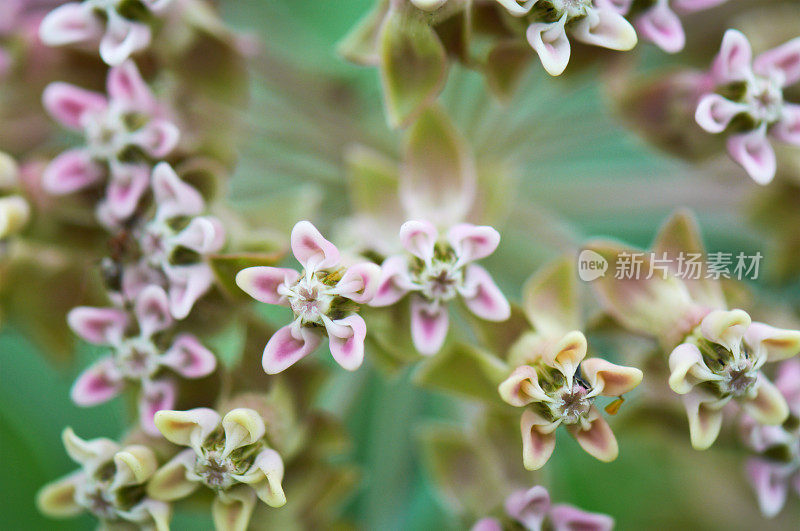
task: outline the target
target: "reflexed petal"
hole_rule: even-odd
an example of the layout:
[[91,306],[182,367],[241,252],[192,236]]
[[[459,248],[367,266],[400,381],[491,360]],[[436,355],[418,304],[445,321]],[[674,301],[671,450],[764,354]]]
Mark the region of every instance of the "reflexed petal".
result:
[[172,501],[186,497],[200,487],[200,483],[187,479],[187,471],[194,468],[196,460],[195,450],[188,449],[179,453],[157,471],[147,484],[147,495],[153,499],[165,501]]
[[744,341],[755,351],[757,356],[762,348],[769,362],[779,361],[791,358],[800,353],[800,331],[776,328],[762,323],[754,322],[748,328],[744,336]]
[[604,462],[609,462],[615,460],[618,455],[618,445],[616,439],[607,422],[600,414],[596,407],[593,405],[588,416],[591,422],[589,430],[581,429],[580,425],[571,425],[567,428],[585,451],[597,459]]
[[213,353],[204,347],[193,334],[184,333],[177,336],[175,340],[167,352],[161,357],[160,362],[186,378],[200,378],[212,373],[216,367],[216,358]]
[[728,138],[727,145],[730,156],[746,170],[749,175],[756,183],[765,185],[773,180],[776,170],[776,156],[763,128],[749,133],[734,135]]
[[50,46],[56,46],[89,41],[95,39],[101,35],[103,29],[100,19],[96,17],[88,5],[82,5],[78,2],[71,2],[54,9],[45,16],[39,27],[39,36],[43,44]]
[[554,505],[550,511],[549,515],[554,531],[611,531],[614,526],[614,519],[607,515],[603,514],[586,512],[574,507],[567,505]]
[[715,441],[721,429],[723,418],[722,406],[728,401],[721,401],[704,392],[695,389],[681,397],[688,416],[691,442],[692,446],[699,451],[709,448]]
[[225,491],[219,491],[212,504],[212,513],[216,530],[219,531],[246,531],[248,527],[251,516],[256,503],[256,493],[250,488],[246,486],[239,486]]
[[118,451],[119,447],[114,441],[106,438],[98,438],[90,440],[84,440],[77,436],[72,429],[68,427],[62,433],[62,441],[66,451],[72,460],[81,465],[88,473],[92,473],[100,466],[111,460],[114,454]]
[[533,23],[527,29],[526,36],[529,43],[538,54],[544,68],[550,75],[555,76],[562,74],[569,62],[571,51],[570,43],[565,31],[566,15],[558,21],[553,23]]
[[730,351],[735,352],[739,350],[744,335],[751,323],[751,318],[744,310],[735,309],[730,311],[724,310],[714,310],[702,319],[700,326],[703,336],[711,342],[720,344]]
[[211,288],[213,281],[213,273],[205,263],[200,263],[195,265],[177,266],[165,268],[165,273],[169,280],[169,286],[168,293],[170,301],[170,310],[174,318],[183,319],[189,314],[196,301],[201,297]]
[[437,9],[444,4],[448,0],[411,0],[411,3],[415,5],[417,8],[428,11],[433,11]]
[[409,275],[408,268],[408,264],[404,256],[391,256],[384,261],[381,267],[381,275],[375,295],[368,304],[375,307],[389,306],[395,303],[408,293],[411,281]]
[[108,345],[118,343],[122,338],[128,323],[128,314],[123,310],[112,308],[76,307],[69,312],[67,319],[70,328],[83,339],[91,343],[101,345]]
[[178,246],[182,246],[203,255],[215,253],[221,249],[225,241],[225,233],[224,228],[221,223],[217,218],[209,216],[193,218],[185,228],[171,239],[172,244]]
[[526,0],[521,4],[516,0],[497,0],[500,4],[508,10],[512,15],[520,17],[525,15],[530,12],[530,11],[534,5],[539,0]]
[[152,93],[142,77],[134,61],[128,60],[123,63],[110,69],[107,78],[107,92],[114,101],[124,103],[127,109],[143,112],[150,112],[156,105],[156,101]]
[[[522,415],[521,420],[521,428],[523,447],[523,459],[524,467],[528,470],[537,470],[544,466],[554,451],[556,439],[552,423],[530,410],[525,410]],[[543,428],[548,431],[545,433],[538,430]]]
[[756,57],[753,67],[755,71],[762,75],[769,76],[779,72],[784,86],[792,85],[800,81],[800,37],[793,39],[786,43],[771,50],[765,52]]
[[59,155],[48,164],[42,175],[42,183],[44,190],[52,194],[61,195],[70,193],[80,190],[100,181],[105,175],[105,171],[102,166],[94,162],[89,154],[83,150],[77,149],[67,151]]
[[373,263],[363,262],[350,267],[345,272],[342,278],[337,284],[335,288],[337,294],[348,298],[360,304],[365,304],[371,301],[377,291],[381,275],[381,267]]
[[789,415],[789,409],[786,400],[776,386],[766,378],[763,374],[759,373],[757,386],[757,395],[751,400],[740,400],[740,404],[746,413],[755,419],[758,423],[769,425],[779,425],[783,423]]
[[685,44],[685,34],[680,20],[676,14],[671,10],[669,5],[665,0],[657,3],[637,18],[635,25],[638,33],[651,41],[668,53],[675,53],[683,49]]
[[159,219],[169,219],[181,216],[192,216],[200,214],[204,207],[204,201],[200,193],[194,188],[180,179],[168,163],[162,162],[155,166],[152,176],[152,185],[157,207],[157,214]]
[[144,529],[159,531],[170,531],[169,523],[172,514],[171,505],[164,502],[148,498],[144,498],[143,500],[126,511],[117,510],[117,514],[123,519],[140,525]]
[[[502,525],[500,521],[494,518],[483,518],[474,524],[470,531],[503,531]],[[516,0],[497,0],[502,2],[505,1],[510,1],[514,2]]]
[[642,371],[637,368],[617,365],[600,358],[590,358],[582,362],[580,367],[583,378],[587,380],[594,389],[602,389],[601,394],[607,396],[618,396],[630,391],[641,383],[643,376]]
[[85,116],[89,113],[96,113],[104,111],[108,105],[106,97],[99,93],[83,89],[67,83],[59,82],[53,82],[46,87],[43,93],[43,104],[48,113],[61,124],[68,128],[79,131],[83,129]]
[[571,380],[579,365],[585,357],[587,352],[587,342],[583,333],[579,331],[573,331],[568,333],[553,347],[543,356],[546,363],[557,369],[567,378]]
[[535,401],[544,401],[549,399],[541,388],[538,382],[538,377],[535,368],[527,365],[523,365],[516,368],[509,376],[506,380],[499,385],[498,391],[502,399],[506,402],[517,407],[523,407]]
[[669,360],[670,373],[669,384],[673,391],[679,394],[684,394],[689,393],[698,381],[705,381],[719,379],[706,365],[698,348],[694,344],[684,343],[674,349],[670,355]]
[[612,9],[597,8],[588,12],[586,17],[578,21],[571,30],[571,34],[576,39],[585,43],[614,50],[626,51],[634,48],[638,41],[635,29],[625,18]]
[[109,488],[115,490],[126,486],[143,484],[154,474],[158,467],[158,463],[155,455],[152,450],[148,447],[140,445],[133,445],[124,448],[115,454],[113,458],[116,469],[113,480]]
[[706,131],[712,133],[721,133],[726,129],[735,116],[747,110],[747,106],[745,104],[733,102],[718,94],[706,94],[699,102],[695,114],[695,121]]
[[724,35],[720,51],[714,61],[712,68],[712,72],[718,83],[723,84],[732,81],[739,81],[747,79],[751,74],[752,50],[749,42],[746,36],[738,30],[732,29],[728,29]]
[[286,497],[281,484],[284,474],[284,464],[279,454],[274,449],[266,448],[257,455],[253,465],[247,473],[237,479],[250,485],[255,491],[257,495],[263,502],[272,507],[282,507],[286,502]]
[[265,434],[266,430],[264,422],[261,416],[254,410],[247,408],[238,408],[230,411],[223,418],[222,423],[225,434],[225,444],[222,456],[227,456],[236,449],[252,444],[260,440]]
[[130,21],[118,15],[112,11],[106,24],[106,32],[100,42],[99,52],[101,57],[106,64],[113,66],[120,65],[134,53],[143,49],[149,45],[151,38],[151,31],[148,25]]
[[427,355],[436,354],[441,348],[446,338],[449,325],[449,318],[447,307],[443,305],[431,305],[419,297],[413,297],[411,301],[411,332],[414,345],[420,354]]
[[175,406],[176,396],[176,387],[173,381],[167,380],[153,381],[146,381],[143,386],[139,399],[139,408],[140,424],[146,433],[153,435],[158,435],[160,430],[156,425],[154,421],[154,417],[158,412],[171,410]]
[[489,226],[477,226],[465,223],[454,225],[448,232],[447,237],[448,241],[453,248],[458,258],[458,262],[462,264],[478,260],[486,257],[492,254],[498,246],[500,241],[500,235],[498,231]]
[[58,518],[62,518],[76,516],[82,513],[85,509],[75,501],[75,494],[78,483],[86,481],[85,472],[79,471],[46,485],[37,493],[36,500],[37,509],[49,517]]
[[438,237],[438,232],[432,224],[423,220],[412,220],[406,222],[401,226],[400,233],[401,242],[405,249],[428,264],[433,256],[435,243]]
[[319,346],[322,338],[318,332],[304,327],[300,327],[301,338],[296,338],[292,333],[292,325],[287,325],[277,331],[270,339],[265,348],[262,359],[262,366],[267,374],[276,374],[281,372],[311,353]]
[[261,302],[271,304],[280,304],[285,305],[287,302],[283,295],[278,293],[278,288],[282,285],[291,285],[295,283],[299,277],[299,273],[292,269],[263,266],[251,267],[241,270],[236,276],[236,284],[246,293],[255,299]]
[[769,134],[779,140],[796,146],[800,146],[800,105],[785,103],[783,107],[783,115],[780,121],[772,127]]
[[137,165],[125,164],[123,165],[112,165],[111,178],[107,187],[105,203],[109,211],[115,218],[124,220],[130,217],[136,209],[142,196],[148,188],[150,183],[150,175],[149,168],[144,165]]
[[159,411],[155,416],[155,425],[164,437],[172,443],[183,446],[199,447],[212,432],[217,428],[221,419],[217,412],[208,408],[196,408],[185,411]]
[[326,328],[329,338],[329,345],[332,356],[344,369],[352,371],[358,369],[364,361],[364,341],[366,334],[366,324],[360,316],[355,314],[329,323],[326,320]]
[[307,221],[300,221],[293,228],[291,235],[291,247],[294,255],[307,271],[313,271],[317,269],[326,269],[337,265],[340,260],[340,254],[336,246],[324,238],[314,225]]
[[511,311],[509,303],[486,270],[475,264],[471,264],[466,267],[463,286],[459,289],[465,304],[473,314],[490,321],[503,321],[509,318]]
[[134,309],[142,335],[149,338],[154,334],[170,327],[172,323],[172,318],[169,311],[169,302],[168,297],[164,289],[156,285],[150,285],[143,289],[136,299]]
[[537,485],[530,489],[526,490],[519,490],[514,492],[506,498],[505,505],[506,513],[511,517],[523,525],[527,529],[536,530],[541,529],[542,524],[550,509],[550,498],[549,494],[545,488]]
[[752,485],[758,498],[760,508],[763,515],[768,518],[776,516],[784,506],[787,498],[789,480],[780,466],[760,459],[750,459],[745,466]]
[[138,145],[149,155],[154,158],[159,159],[164,157],[171,153],[177,146],[180,138],[180,131],[176,125],[166,120],[155,119],[150,121],[145,127],[135,133],[132,137],[132,143]]
[[125,383],[118,371],[112,357],[106,357],[85,369],[73,384],[70,395],[73,402],[78,405],[84,407],[94,406],[108,401],[115,397],[123,390]]

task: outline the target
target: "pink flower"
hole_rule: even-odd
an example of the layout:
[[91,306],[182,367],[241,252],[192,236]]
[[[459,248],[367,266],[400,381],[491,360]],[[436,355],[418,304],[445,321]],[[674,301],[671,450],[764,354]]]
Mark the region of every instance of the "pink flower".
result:
[[300,273],[292,269],[269,267],[252,267],[240,271],[236,278],[237,286],[260,302],[290,307],[294,316],[293,322],[277,331],[270,339],[264,351],[262,362],[265,371],[269,374],[281,372],[315,350],[324,336],[328,336],[331,355],[346,370],[356,370],[363,363],[366,323],[357,313],[358,305],[367,303],[374,297],[381,270],[376,264],[363,262],[346,268],[340,265],[339,250],[330,242],[308,221],[301,221],[294,226],[291,236],[291,245],[294,256],[304,268]]
[[106,196],[99,208],[103,218],[113,220],[125,220],[133,214],[149,185],[150,159],[161,159],[176,147],[179,137],[178,127],[163,117],[164,112],[144,82],[134,63],[129,61],[109,70],[107,84],[108,97],[69,84],[57,82],[49,85],[43,95],[44,106],[54,119],[66,127],[82,133],[87,141],[84,147],[69,150],[56,157],[45,170],[43,181],[45,189],[54,194],[65,194],[74,192],[98,183],[107,178]]
[[374,307],[394,304],[411,291],[411,331],[415,346],[422,355],[432,355],[438,352],[445,341],[449,324],[447,303],[459,296],[471,312],[481,318],[492,321],[505,321],[511,313],[509,304],[487,271],[473,262],[492,254],[499,244],[500,236],[496,230],[487,226],[476,226],[464,223],[453,226],[446,235],[446,241],[439,241],[439,235],[435,227],[427,221],[408,221],[400,228],[401,243],[412,256],[397,255],[388,258],[383,262],[380,282],[375,296],[370,303]]
[[[81,2],[71,2],[57,8],[48,14],[41,23],[39,32],[42,42],[51,46],[58,46],[99,41],[99,53],[104,62],[112,66],[118,66],[128,59],[131,55],[144,49],[151,43],[151,30],[145,18],[164,10],[173,0],[140,0],[141,5],[146,11],[141,13],[130,7],[128,0],[85,0]],[[119,10],[127,4],[127,9]]]
[[768,135],[780,141],[800,147],[800,105],[785,102],[783,89],[800,81],[800,38],[794,39],[753,59],[751,47],[745,35],[736,30],[728,30],[724,36],[721,49],[714,62],[708,75],[714,86],[713,91],[702,96],[697,106],[695,119],[704,130],[716,134],[726,132],[728,151],[731,157],[745,169],[753,180],[760,184],[768,184],[774,177],[776,169],[776,155],[768,139]]
[[114,308],[77,307],[68,314],[69,325],[79,336],[90,343],[112,347],[112,353],[96,362],[80,375],[73,386],[71,394],[73,401],[80,406],[93,406],[110,400],[122,391],[129,382],[141,385],[139,401],[140,419],[143,428],[150,433],[158,433],[152,420],[156,411],[173,408],[175,400],[175,383],[160,376],[162,369],[167,369],[186,378],[201,378],[213,372],[216,366],[216,357],[191,334],[178,334],[164,352],[155,341],[157,335],[167,330],[173,323],[167,295],[160,286],[150,286],[141,291],[135,302],[134,309],[136,332],[132,333],[132,318],[126,310]]

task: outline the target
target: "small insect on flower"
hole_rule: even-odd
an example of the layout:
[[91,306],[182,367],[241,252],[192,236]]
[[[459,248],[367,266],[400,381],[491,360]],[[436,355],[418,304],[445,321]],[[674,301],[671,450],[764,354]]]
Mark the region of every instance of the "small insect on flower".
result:
[[326,334],[329,339],[330,352],[339,365],[348,370],[356,370],[363,363],[366,323],[358,314],[359,305],[368,303],[376,293],[381,268],[373,263],[363,262],[347,267],[340,265],[340,251],[330,242],[308,221],[300,221],[294,227],[291,234],[291,245],[294,256],[304,268],[300,273],[292,269],[269,267],[253,267],[242,270],[236,276],[237,285],[256,300],[269,304],[288,306],[293,312],[293,322],[277,331],[270,339],[265,348],[262,360],[263,367],[267,374],[279,373],[314,351]]

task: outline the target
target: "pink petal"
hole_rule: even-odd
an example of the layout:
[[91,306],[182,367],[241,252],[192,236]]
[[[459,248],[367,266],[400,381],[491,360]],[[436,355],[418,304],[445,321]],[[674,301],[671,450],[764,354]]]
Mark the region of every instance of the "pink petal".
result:
[[262,266],[246,268],[238,273],[235,280],[238,286],[249,295],[260,302],[270,304],[287,305],[285,297],[278,292],[278,288],[283,285],[290,286],[294,284],[299,277],[299,273],[291,269]]
[[169,281],[168,293],[170,301],[170,310],[174,318],[183,319],[189,314],[196,301],[201,297],[211,288],[213,281],[213,274],[208,265],[202,263],[194,265],[178,266],[170,266],[165,269],[165,273]]
[[287,325],[278,330],[270,339],[265,348],[262,359],[262,366],[267,374],[276,374],[286,369],[315,350],[319,345],[322,338],[319,332],[305,327],[300,327],[300,338],[296,338],[292,333],[292,325]]
[[617,365],[600,358],[591,358],[584,360],[581,364],[581,373],[583,377],[594,389],[601,388],[602,390],[600,394],[607,396],[619,396],[630,391],[641,383],[643,376],[642,371],[636,368]]
[[630,11],[634,0],[595,0],[595,5],[599,8],[613,9],[616,12],[622,15],[627,15]]
[[152,185],[157,207],[159,219],[169,219],[180,216],[191,216],[201,214],[204,208],[204,201],[198,190],[181,180],[169,164],[162,162],[155,166],[152,176]]
[[610,516],[602,514],[586,512],[574,507],[567,505],[554,505],[549,514],[550,520],[553,527],[554,531],[611,531],[614,526],[614,520]]
[[773,126],[770,131],[771,135],[779,140],[796,146],[800,146],[800,105],[785,103],[783,107],[783,115],[778,123]]
[[107,92],[113,101],[124,103],[126,108],[149,114],[156,106],[156,101],[148,86],[144,81],[135,63],[131,60],[127,60],[118,66],[112,67],[109,71],[107,79]]
[[505,509],[507,514],[523,525],[527,529],[541,529],[544,520],[550,508],[550,498],[549,494],[545,488],[537,485],[530,489],[526,490],[518,490],[509,495],[505,502]]
[[107,187],[105,203],[110,214],[117,219],[123,220],[128,218],[135,212],[140,200],[149,186],[150,182],[149,167],[142,165],[113,165],[112,174]]
[[762,348],[767,359],[771,362],[784,360],[796,356],[800,351],[800,331],[783,329],[770,326],[763,323],[754,322],[750,325],[745,333],[744,338],[745,342],[753,349],[757,351]]
[[360,304],[365,304],[370,302],[376,294],[381,275],[381,268],[377,265],[373,263],[363,262],[350,267],[347,269],[342,278],[337,284],[335,288],[336,292],[340,295],[348,298]]
[[446,337],[449,325],[449,316],[446,306],[430,304],[420,297],[413,297],[411,301],[411,327],[412,339],[416,349],[423,355],[434,355],[441,349]]
[[318,269],[324,269],[336,266],[340,260],[340,255],[337,247],[324,238],[314,225],[307,221],[300,221],[294,227],[291,234],[291,247],[294,255],[307,271],[314,271]]
[[737,115],[747,110],[745,105],[731,101],[718,94],[707,94],[700,99],[695,114],[695,121],[706,131],[714,134],[723,132]]
[[763,128],[749,133],[734,135],[729,138],[727,143],[730,156],[743,167],[754,181],[759,184],[765,185],[773,180],[776,170],[776,158],[775,153],[767,138]]
[[635,47],[638,41],[635,29],[625,18],[613,9],[605,8],[596,8],[587,12],[587,16],[575,23],[571,30],[571,35],[576,39],[587,44],[615,50],[627,51]]
[[154,334],[170,327],[172,323],[172,317],[169,310],[169,302],[167,294],[162,287],[155,285],[150,285],[143,289],[136,299],[135,304],[135,312],[142,335],[149,338]]
[[401,299],[409,292],[410,282],[407,259],[403,256],[391,256],[384,261],[381,267],[381,276],[374,296],[369,303],[372,306],[379,307],[392,305]]
[[487,271],[478,265],[470,264],[465,271],[464,284],[459,290],[468,309],[477,316],[490,321],[504,321],[510,317],[510,305]]
[[767,425],[781,425],[788,417],[790,412],[786,400],[775,385],[766,378],[762,373],[758,373],[757,392],[756,396],[751,399],[740,400],[740,404],[745,412],[758,422]]
[[130,264],[123,267],[122,282],[122,292],[126,300],[134,300],[144,288],[150,285],[161,285],[164,279],[162,274],[143,260],[138,263]]
[[576,439],[582,448],[588,453],[597,459],[604,462],[609,462],[615,460],[618,455],[618,445],[616,439],[607,422],[600,414],[593,405],[589,416],[594,417],[588,430],[581,429],[579,425],[568,426],[569,431]]
[[474,524],[470,531],[504,531],[500,521],[494,518],[483,518]]
[[176,385],[171,381],[167,380],[153,381],[148,381],[144,383],[139,400],[139,406],[140,424],[144,431],[153,436],[159,436],[160,432],[154,423],[154,417],[157,412],[163,410],[170,410],[174,408],[176,397]]
[[[330,350],[333,357],[344,369],[351,371],[358,369],[362,364],[364,357],[364,341],[366,334],[366,324],[361,316],[355,315],[350,316],[334,321],[335,327],[326,327],[328,332]],[[349,329],[346,333],[342,333],[344,328]]]
[[730,0],[670,0],[675,10],[685,13],[689,13],[712,8],[728,2]]
[[97,113],[102,112],[106,109],[108,104],[105,96],[99,93],[83,89],[67,83],[59,82],[53,82],[46,87],[43,93],[43,104],[48,113],[62,125],[68,128],[79,131],[84,127],[84,117],[89,113]]
[[675,53],[683,49],[685,44],[685,34],[680,20],[670,8],[668,2],[658,2],[651,8],[647,10],[636,19],[636,29],[640,35],[651,41],[668,53]]
[[527,40],[531,46],[538,54],[543,66],[548,73],[553,76],[561,75],[568,65],[571,53],[571,46],[565,31],[566,15],[557,22],[551,23],[534,23],[528,26],[526,33]]
[[39,26],[39,36],[43,44],[50,46],[57,46],[93,40],[100,36],[102,32],[102,23],[94,14],[88,5],[82,5],[76,2],[72,2],[56,8],[46,15]]
[[464,223],[453,226],[448,232],[447,237],[448,241],[453,248],[461,264],[470,262],[484,258],[492,254],[496,249],[500,241],[500,233],[490,226],[479,226]]
[[728,29],[724,35],[720,51],[716,57],[712,66],[711,73],[719,84],[724,84],[733,81],[741,81],[747,79],[751,73],[752,51],[750,44],[746,36],[738,30],[732,29]]
[[179,245],[192,250],[202,255],[215,253],[221,249],[225,241],[225,232],[222,223],[216,218],[210,216],[193,218],[185,228],[172,239],[173,245]]
[[167,120],[155,119],[149,122],[145,127],[138,131],[133,136],[133,143],[141,147],[147,154],[156,159],[164,158],[169,154],[177,147],[180,136],[180,132],[177,126]]
[[68,324],[75,333],[88,342],[100,345],[113,345],[121,340],[128,325],[128,315],[124,310],[113,308],[77,307],[70,311],[67,317]]
[[432,224],[423,220],[412,220],[406,222],[401,226],[400,233],[401,242],[405,249],[428,264],[433,257],[434,249],[438,236],[438,232]]
[[546,400],[547,396],[542,389],[538,381],[538,375],[534,367],[527,365],[521,365],[512,371],[512,373],[498,386],[498,391],[502,399],[509,404],[518,407],[523,407],[533,402],[538,401]]
[[765,52],[756,57],[753,67],[755,71],[762,75],[769,76],[779,73],[784,86],[792,85],[800,81],[800,37],[793,39],[786,43],[771,50]]
[[213,353],[204,347],[193,334],[179,334],[169,349],[161,358],[161,363],[169,367],[181,375],[186,378],[200,378],[212,373],[216,367],[216,358]]
[[795,414],[800,415],[800,359],[795,358],[782,362],[779,366],[775,384],[787,400]]
[[74,403],[83,407],[93,406],[106,402],[119,394],[124,387],[124,381],[121,377],[111,357],[105,357],[88,368],[78,377],[71,390],[71,398]]
[[106,24],[106,32],[100,42],[99,53],[105,63],[111,66],[120,65],[134,53],[143,49],[149,45],[151,38],[151,31],[148,25],[130,21],[112,12]]
[[523,447],[523,459],[524,467],[528,470],[537,470],[543,467],[552,455],[555,447],[556,439],[552,423],[543,418],[533,411],[529,409],[523,412],[521,419],[521,428]]
[[42,186],[48,193],[60,195],[71,193],[87,187],[101,180],[105,174],[103,167],[92,160],[90,155],[85,150],[70,150],[61,154],[51,161],[44,171],[42,178]]
[[749,459],[746,465],[746,470],[759,501],[759,506],[763,515],[768,518],[776,516],[784,506],[787,498],[788,490],[788,479],[780,467],[759,459]]

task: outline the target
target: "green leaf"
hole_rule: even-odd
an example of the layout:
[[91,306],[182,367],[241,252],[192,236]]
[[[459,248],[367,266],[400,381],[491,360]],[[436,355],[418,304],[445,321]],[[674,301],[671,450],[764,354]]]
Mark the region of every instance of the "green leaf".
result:
[[257,266],[273,266],[283,257],[283,253],[276,252],[271,253],[229,254],[218,254],[209,256],[209,263],[215,275],[218,284],[226,293],[232,297],[244,300],[249,300],[249,297],[235,284],[235,277],[238,272],[245,268]]
[[486,351],[467,344],[457,343],[443,350],[420,365],[414,375],[414,381],[418,384],[456,393],[494,405],[502,405],[497,388],[509,372],[505,363],[497,357]]
[[389,125],[394,128],[407,126],[437,97],[445,82],[447,70],[447,59],[444,47],[433,29],[414,10],[401,8],[390,12],[382,28],[379,46],[381,66],[381,78]]

